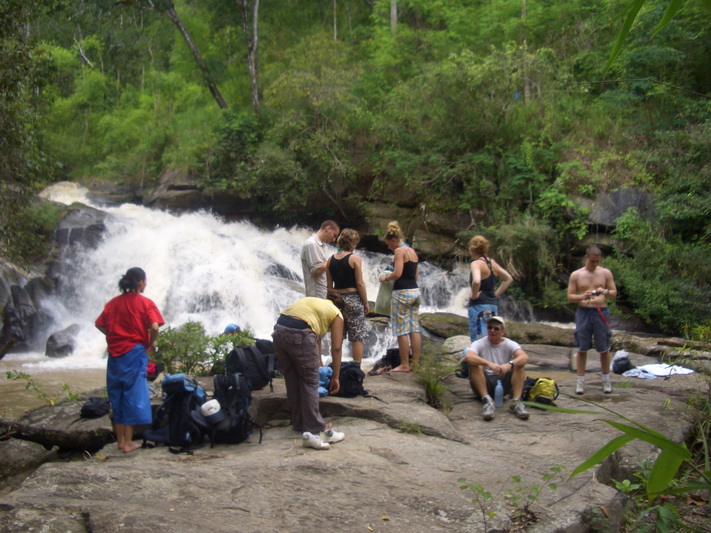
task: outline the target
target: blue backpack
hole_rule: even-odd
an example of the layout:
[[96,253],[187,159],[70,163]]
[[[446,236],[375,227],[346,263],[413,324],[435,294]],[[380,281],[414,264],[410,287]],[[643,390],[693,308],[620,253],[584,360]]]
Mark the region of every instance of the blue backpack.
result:
[[207,396],[203,388],[192,378],[183,373],[166,375],[162,382],[164,400],[155,413],[151,428],[143,432],[143,447],[151,447],[148,442],[167,445],[171,453],[186,453],[192,456],[192,449],[203,443],[205,432],[194,420],[192,412],[199,409],[206,400]]

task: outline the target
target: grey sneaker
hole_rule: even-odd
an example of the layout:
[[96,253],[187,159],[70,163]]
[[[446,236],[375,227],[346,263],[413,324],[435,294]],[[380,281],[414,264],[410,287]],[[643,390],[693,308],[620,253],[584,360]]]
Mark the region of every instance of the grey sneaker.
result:
[[526,409],[525,405],[519,401],[515,401],[509,405],[509,411],[515,415],[518,419],[526,420],[529,418],[529,414]]
[[332,429],[330,429],[326,431],[325,430],[324,434],[326,438],[326,442],[329,444],[334,444],[341,441],[345,439],[345,434],[342,432],[338,432]]
[[577,378],[577,380],[575,390],[575,394],[580,395],[584,394],[584,387],[585,383],[584,378]]
[[603,393],[608,394],[612,393],[612,385],[610,379],[609,374],[607,375],[602,375],[602,387]]
[[493,400],[488,396],[484,401],[484,405],[482,413],[482,418],[486,421],[492,420],[495,416],[495,406]]
[[330,444],[323,442],[318,434],[313,434],[309,432],[304,432],[302,436],[302,444],[304,447],[317,449],[318,450],[326,450],[330,448]]

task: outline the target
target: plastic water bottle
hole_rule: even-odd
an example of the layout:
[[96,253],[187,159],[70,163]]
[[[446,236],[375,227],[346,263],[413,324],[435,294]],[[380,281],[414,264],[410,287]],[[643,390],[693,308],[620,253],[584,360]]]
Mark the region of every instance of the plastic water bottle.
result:
[[503,406],[503,401],[504,391],[503,386],[500,379],[498,380],[495,389],[494,401],[495,407],[499,407]]

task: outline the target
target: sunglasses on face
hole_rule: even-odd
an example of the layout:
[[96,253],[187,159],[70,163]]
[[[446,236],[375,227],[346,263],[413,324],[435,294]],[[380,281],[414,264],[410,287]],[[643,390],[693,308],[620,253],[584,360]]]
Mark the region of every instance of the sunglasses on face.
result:
[[487,326],[487,330],[497,331],[501,331],[503,328],[498,326]]

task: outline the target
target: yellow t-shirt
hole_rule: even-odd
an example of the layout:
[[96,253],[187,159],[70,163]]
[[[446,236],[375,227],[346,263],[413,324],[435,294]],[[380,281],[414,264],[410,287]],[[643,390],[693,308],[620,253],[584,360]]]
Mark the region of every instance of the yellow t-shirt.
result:
[[302,320],[307,323],[320,339],[328,332],[333,321],[336,316],[343,317],[339,309],[329,300],[313,297],[306,297],[297,301],[282,312],[281,314]]

